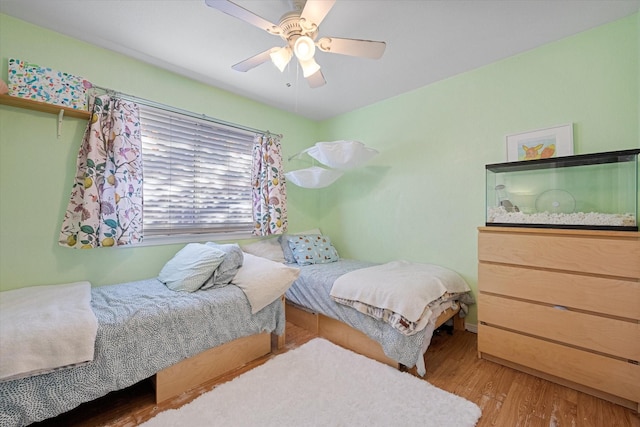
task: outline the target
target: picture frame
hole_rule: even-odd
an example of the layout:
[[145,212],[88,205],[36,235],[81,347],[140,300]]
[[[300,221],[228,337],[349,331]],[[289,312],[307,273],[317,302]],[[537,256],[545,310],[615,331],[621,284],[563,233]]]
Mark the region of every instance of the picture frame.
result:
[[552,158],[573,155],[573,123],[563,124],[563,125],[506,135],[507,162],[519,161],[524,161],[545,158]]

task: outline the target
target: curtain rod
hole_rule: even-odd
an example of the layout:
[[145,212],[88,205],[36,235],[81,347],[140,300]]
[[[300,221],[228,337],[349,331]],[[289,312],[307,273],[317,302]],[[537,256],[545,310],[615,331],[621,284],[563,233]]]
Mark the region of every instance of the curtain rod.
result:
[[225,121],[202,114],[198,114],[193,112],[153,101],[117,91],[112,89],[99,86],[91,83],[91,88],[92,88],[104,91],[110,95],[116,95],[128,100],[145,105],[167,111],[195,118],[208,120],[219,124],[254,133],[268,135],[270,134],[282,138],[283,134],[275,134],[271,132],[253,128]]

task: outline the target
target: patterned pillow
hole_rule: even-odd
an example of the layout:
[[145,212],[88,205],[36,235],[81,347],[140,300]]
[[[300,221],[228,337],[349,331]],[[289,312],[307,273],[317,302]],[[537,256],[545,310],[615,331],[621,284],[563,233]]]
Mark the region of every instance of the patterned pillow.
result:
[[291,264],[296,262],[290,247],[288,243],[288,236],[313,235],[320,235],[322,234],[319,228],[316,228],[305,231],[292,234],[284,234],[278,237],[278,241],[280,242],[282,249],[285,262]]
[[327,263],[338,261],[339,257],[336,249],[331,243],[329,237],[317,234],[313,235],[305,235],[287,236],[288,244],[291,250],[296,263],[300,265],[318,264]]
[[225,252],[202,244],[194,243],[190,243],[182,249],[170,260],[166,263],[158,275],[158,279],[169,288],[176,291],[182,291],[193,292],[197,290],[210,278],[214,271],[222,262],[225,256]]

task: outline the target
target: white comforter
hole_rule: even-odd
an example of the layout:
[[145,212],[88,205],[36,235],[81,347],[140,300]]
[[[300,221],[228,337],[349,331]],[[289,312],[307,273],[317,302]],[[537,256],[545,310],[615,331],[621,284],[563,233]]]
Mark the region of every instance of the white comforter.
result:
[[44,373],[59,368],[94,360],[94,346],[97,330],[97,320],[90,306],[91,296],[91,286],[89,282],[78,282],[68,284],[58,285],[36,286],[0,292],[0,381],[14,379]]
[[357,303],[372,307],[390,311],[415,324],[410,333],[414,333],[424,328],[428,321],[431,313],[428,308],[431,303],[438,300],[447,293],[451,294],[469,292],[470,288],[461,276],[452,270],[433,264],[412,263],[405,261],[395,261],[358,270],[344,274],[335,280],[330,295],[336,302],[345,303]]

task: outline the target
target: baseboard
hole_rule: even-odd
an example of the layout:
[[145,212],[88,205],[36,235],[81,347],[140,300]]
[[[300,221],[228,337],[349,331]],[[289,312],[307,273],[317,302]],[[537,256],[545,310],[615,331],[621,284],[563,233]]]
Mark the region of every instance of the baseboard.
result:
[[465,328],[466,330],[477,334],[478,332],[478,325],[476,324],[465,323]]

